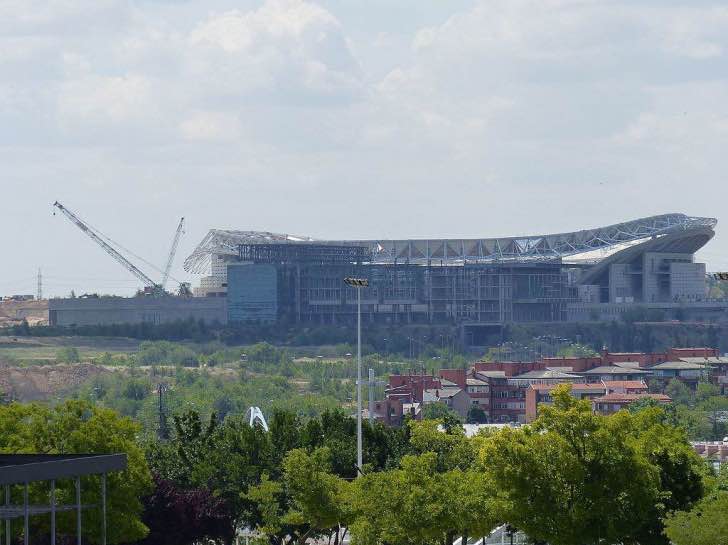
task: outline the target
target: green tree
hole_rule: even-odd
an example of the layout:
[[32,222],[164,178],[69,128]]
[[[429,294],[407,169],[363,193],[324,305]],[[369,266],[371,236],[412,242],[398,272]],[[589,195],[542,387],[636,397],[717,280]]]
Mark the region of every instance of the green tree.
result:
[[722,493],[714,497],[706,498],[691,510],[686,512],[677,512],[668,516],[665,522],[665,532],[667,536],[674,545],[728,545],[728,493]]
[[352,517],[351,529],[353,545],[378,545],[385,543],[408,545],[419,545],[452,544],[456,536],[486,536],[496,523],[495,513],[490,506],[495,495],[485,473],[478,471],[465,471],[457,469],[442,472],[438,470],[439,462],[436,453],[428,452],[421,455],[407,455],[402,460],[401,468],[388,471],[368,474],[353,483],[350,497]]
[[472,468],[477,458],[476,444],[465,436],[462,426],[459,425],[451,430],[450,433],[439,431],[438,421],[410,422],[410,444],[412,453],[421,455],[430,453],[435,455],[436,464],[435,468],[440,472],[444,472],[453,469],[467,470]]
[[259,508],[246,495],[250,487],[258,485],[263,475],[278,471],[271,462],[272,458],[270,437],[259,425],[250,426],[242,417],[229,417],[220,425],[214,412],[206,423],[195,411],[190,411],[175,418],[175,432],[171,442],[164,444],[152,443],[149,450],[150,465],[155,474],[162,478],[173,482],[186,490],[203,489],[210,490],[214,496],[223,500],[228,514],[226,536],[226,543],[232,543],[235,530],[240,524],[254,527],[261,524]]
[[[142,451],[135,441],[141,427],[126,418],[119,417],[115,412],[80,401],[68,401],[52,408],[35,405],[12,404],[0,407],[0,450],[4,453],[28,453],[61,454],[90,453],[96,454],[127,453],[128,467],[125,471],[108,474],[108,488],[107,507],[109,543],[127,543],[139,540],[147,534],[147,529],[141,522],[142,505],[139,499],[151,490],[151,477]],[[84,538],[93,543],[100,543],[100,514],[96,508],[84,512]],[[82,504],[99,504],[100,477],[82,478]],[[58,513],[58,534],[75,535],[75,519],[72,513]],[[75,496],[72,483],[59,480],[57,494],[59,503],[73,503]],[[32,488],[31,501],[35,503],[47,502],[47,489],[39,485]],[[38,531],[48,532],[47,521],[40,521]]]
[[63,347],[56,352],[56,362],[61,363],[76,363],[80,362],[80,355],[79,350],[75,347]]
[[254,528],[264,536],[263,540],[273,545],[286,545],[295,529],[289,527],[284,520],[284,509],[286,498],[282,482],[271,480],[268,474],[263,474],[259,484],[251,487],[241,496],[255,506],[258,516]]
[[[592,413],[589,403],[570,397],[568,386],[560,386],[553,391],[554,406],[543,408],[538,419],[528,428],[515,430],[505,429],[493,434],[484,444],[481,455],[481,465],[492,474],[497,489],[501,490],[504,498],[503,518],[535,539],[558,545],[577,545],[621,542],[664,543],[660,521],[666,510],[665,498],[673,497],[675,506],[691,505],[702,493],[699,462],[679,430],[663,423],[664,416],[659,409],[646,409],[633,416],[624,410],[608,418]],[[671,449],[670,442],[676,442],[680,448]]]
[[689,509],[704,496],[706,489],[705,483],[708,471],[704,461],[697,455],[688,441],[684,430],[670,423],[662,407],[653,407],[639,412],[621,424],[627,428],[633,437],[633,445],[638,455],[645,459],[659,471],[659,497],[643,513],[643,524],[635,528],[633,534],[634,540],[641,544],[667,544],[664,534],[664,525],[662,520],[666,513]]
[[693,401],[693,394],[687,386],[677,378],[672,378],[665,388],[665,392],[675,403],[685,405],[691,405]]
[[487,423],[487,416],[485,412],[480,406],[474,405],[469,409],[466,421],[468,423],[474,424],[478,424]]
[[663,415],[663,422],[674,426],[678,426],[679,420],[677,414],[675,405],[673,403],[665,404],[661,403],[654,398],[646,397],[637,400],[629,404],[627,409],[630,413],[635,414],[648,409],[660,409],[661,413],[657,413]]
[[724,415],[728,412],[728,397],[716,395],[705,399],[699,403],[698,408],[703,411],[710,426],[710,435],[709,439],[714,440],[720,440],[725,434],[727,429]]
[[459,414],[452,410],[444,402],[434,402],[423,405],[422,410],[422,418],[425,420],[437,420],[454,419],[461,423],[462,423],[462,419]]
[[718,396],[720,392],[719,388],[715,385],[711,383],[707,382],[698,382],[695,393],[695,400],[698,404],[705,401],[712,397]]
[[291,500],[290,512],[285,517],[288,523],[302,527],[302,531],[295,543],[304,544],[309,539],[323,534],[329,536],[336,532],[337,539],[346,522],[347,511],[343,496],[347,482],[331,473],[331,453],[327,447],[315,450],[310,454],[300,448],[289,452],[284,461],[284,481]]
[[138,379],[131,379],[126,384],[124,388],[123,395],[128,399],[140,401],[146,398],[151,392],[151,385],[148,380]]

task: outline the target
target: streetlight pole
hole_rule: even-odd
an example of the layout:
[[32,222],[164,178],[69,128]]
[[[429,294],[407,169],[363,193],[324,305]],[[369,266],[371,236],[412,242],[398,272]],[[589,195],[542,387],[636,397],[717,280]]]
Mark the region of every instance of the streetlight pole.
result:
[[363,457],[362,430],[362,375],[361,352],[361,289],[368,286],[368,279],[346,277],[344,281],[347,285],[356,288],[357,294],[357,477],[362,475]]
[[357,293],[357,467],[358,475],[362,475],[363,455],[362,426],[362,375],[361,352],[361,286],[356,289]]

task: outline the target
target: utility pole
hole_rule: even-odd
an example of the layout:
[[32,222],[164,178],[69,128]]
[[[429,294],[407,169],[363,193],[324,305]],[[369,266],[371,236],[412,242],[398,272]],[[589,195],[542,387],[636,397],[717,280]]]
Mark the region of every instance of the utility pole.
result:
[[356,288],[357,296],[357,477],[362,476],[363,456],[362,433],[362,378],[361,355],[361,289],[370,285],[368,279],[347,277],[343,280],[347,285]]
[[164,397],[167,390],[167,384],[162,382],[158,386],[158,422],[159,420],[158,436],[160,440],[164,440],[169,439],[169,431]]

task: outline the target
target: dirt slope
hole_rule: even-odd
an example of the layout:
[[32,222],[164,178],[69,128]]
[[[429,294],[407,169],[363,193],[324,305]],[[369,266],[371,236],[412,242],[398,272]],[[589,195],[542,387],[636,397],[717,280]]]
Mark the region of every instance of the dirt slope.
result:
[[0,301],[0,327],[18,324],[24,319],[31,325],[48,325],[48,300],[42,300],[40,301]]
[[18,367],[0,363],[0,390],[10,399],[24,402],[51,399],[57,395],[80,385],[101,374],[111,372],[103,367],[87,363],[73,364],[38,365],[24,367]]

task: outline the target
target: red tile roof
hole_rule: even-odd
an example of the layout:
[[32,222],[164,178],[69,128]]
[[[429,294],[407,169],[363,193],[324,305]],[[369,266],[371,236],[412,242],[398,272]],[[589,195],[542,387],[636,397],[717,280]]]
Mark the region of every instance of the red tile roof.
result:
[[641,393],[630,394],[616,393],[611,393],[593,400],[595,402],[629,403],[644,398],[651,398],[661,402],[670,402],[672,401],[670,397],[663,394]]
[[[577,390],[581,391],[586,390],[603,390],[606,388],[600,383],[565,383],[571,385],[572,390]],[[549,391],[555,388],[561,384],[532,384],[530,388],[540,391]]]
[[602,381],[604,385],[608,388],[614,388],[637,389],[647,389],[648,387],[644,381]]

